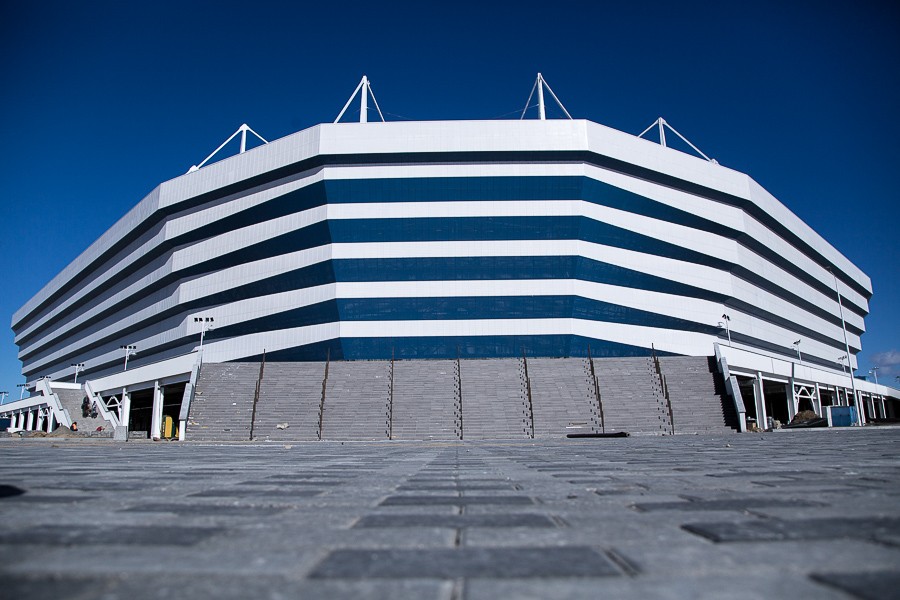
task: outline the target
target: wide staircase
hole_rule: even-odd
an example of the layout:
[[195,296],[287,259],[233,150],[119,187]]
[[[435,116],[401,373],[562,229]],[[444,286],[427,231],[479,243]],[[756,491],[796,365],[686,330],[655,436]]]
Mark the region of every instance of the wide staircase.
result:
[[627,431],[632,434],[663,435],[671,432],[667,407],[660,379],[656,371],[652,358],[638,357],[636,358],[615,358],[595,359],[594,364],[602,405],[603,427],[605,433]]
[[659,359],[666,381],[673,410],[674,425],[676,433],[717,433],[732,432],[737,426],[737,417],[733,404],[727,396],[722,376],[718,373],[713,360],[708,357],[664,357]]
[[257,382],[259,378],[260,364],[248,362],[235,362],[233,363],[206,363],[202,367],[191,406],[189,418],[186,429],[186,439],[202,441],[244,441],[250,439],[250,427]]
[[[667,357],[658,359],[644,358],[563,359],[539,358],[389,361],[338,361],[310,363],[266,363],[260,376],[260,363],[211,363],[203,365],[190,411],[186,438],[190,440],[240,441],[253,439],[258,441],[349,440],[420,440],[560,438],[570,433],[612,433],[625,431],[637,435],[665,435],[673,433],[721,433],[734,431],[738,419],[714,363],[708,357]],[[668,398],[661,381],[667,382]]]

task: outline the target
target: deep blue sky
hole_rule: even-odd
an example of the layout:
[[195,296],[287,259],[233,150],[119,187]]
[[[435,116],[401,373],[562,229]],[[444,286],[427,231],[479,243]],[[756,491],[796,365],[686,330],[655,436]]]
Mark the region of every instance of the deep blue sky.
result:
[[15,385],[23,381],[9,324],[12,313],[160,182],[182,174],[245,122],[270,141],[335,117],[362,75],[367,74],[387,119],[484,119],[513,116],[523,107],[537,71],[541,71],[572,115],[637,134],[660,115],[721,164],[750,174],[869,275],[875,288],[860,360],[862,373],[877,363],[883,383],[900,375],[897,170],[900,96],[900,12],[889,2],[754,2],[745,7],[719,2],[564,2],[388,2],[290,3],[289,2],[14,2],[0,7],[0,224],[0,273],[4,285],[0,294],[0,388],[18,397]]

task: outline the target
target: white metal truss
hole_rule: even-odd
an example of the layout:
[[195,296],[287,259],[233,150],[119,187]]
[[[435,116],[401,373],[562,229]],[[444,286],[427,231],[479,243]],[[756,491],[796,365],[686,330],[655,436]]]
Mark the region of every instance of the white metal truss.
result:
[[250,132],[265,144],[269,144],[266,140],[252,129],[246,124],[243,124],[214,151],[198,165],[194,165],[189,169],[189,173],[197,170],[201,168],[226,146],[230,142],[239,134],[241,134],[240,147],[239,153],[244,153],[246,150],[246,146],[247,132]]
[[801,400],[807,400],[812,410],[816,411],[819,404],[818,390],[815,384],[797,383],[795,382],[793,386],[793,401],[795,407],[799,407]]
[[368,122],[367,114],[368,110],[368,96],[371,95],[381,121],[384,122],[385,120],[372,90],[371,85],[366,75],[363,76],[356,88],[333,123],[338,123],[356,96],[360,93],[360,123],[364,123]]
[[105,405],[107,410],[115,413],[120,420],[122,416],[122,401],[115,395],[102,399]]
[[676,135],[703,158],[711,163],[718,164],[718,163],[715,159],[711,159],[670,125],[664,118],[660,117],[644,130],[638,137],[642,137],[655,127],[658,127],[659,137],[659,142],[663,147],[667,147],[665,133],[665,129],[667,128]]
[[548,91],[554,100],[570,121],[572,117],[552,90],[549,85],[539,72],[525,106],[520,117],[520,121],[524,118],[536,89],[538,93],[538,108],[540,120],[546,120],[546,114],[544,96],[544,87]]

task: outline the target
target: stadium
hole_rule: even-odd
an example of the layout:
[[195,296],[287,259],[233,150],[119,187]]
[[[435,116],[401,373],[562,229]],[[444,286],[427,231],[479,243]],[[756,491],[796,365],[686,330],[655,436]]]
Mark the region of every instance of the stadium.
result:
[[[247,150],[248,126],[239,128],[241,152],[160,184],[13,315],[12,324],[29,395],[0,408],[15,428],[48,430],[77,421],[122,435],[192,439],[367,439],[507,437],[614,431],[667,433],[764,428],[773,419],[786,423],[804,408],[831,417],[830,407],[848,407],[855,423],[896,418],[898,391],[853,377],[873,286],[866,275],[748,175],[666,146],[667,122],[656,121],[661,144],[582,119],[545,119],[544,93],[553,94],[540,75],[536,83],[539,118],[517,120],[368,122],[371,87],[364,77],[337,119]],[[355,98],[361,105],[359,122],[338,122]]]

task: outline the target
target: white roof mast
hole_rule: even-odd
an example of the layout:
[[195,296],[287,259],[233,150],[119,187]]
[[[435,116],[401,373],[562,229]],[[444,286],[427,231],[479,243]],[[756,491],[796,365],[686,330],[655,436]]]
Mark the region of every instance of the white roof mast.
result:
[[640,134],[636,137],[642,137],[657,125],[659,133],[659,142],[662,147],[667,147],[665,132],[665,128],[667,128],[675,134],[703,158],[708,161],[717,164],[719,163],[715,160],[710,158],[689,141],[669,124],[664,118],[660,117],[649,126]]
[[539,120],[546,120],[546,114],[544,98],[544,87],[548,91],[555,101],[565,114],[568,119],[572,120],[571,116],[547,83],[540,72],[538,73],[536,80],[520,117],[520,120],[524,119],[525,114],[530,106],[529,105],[536,89],[538,92],[538,98]]
[[368,108],[368,95],[371,94],[374,103],[382,122],[385,121],[371,88],[371,85],[366,75],[363,76],[358,85],[333,123],[338,123],[356,96],[360,93],[360,123],[364,123],[368,122],[367,114]]
[[194,165],[189,169],[189,173],[197,170],[201,168],[229,143],[233,138],[241,133],[240,148],[239,153],[244,153],[246,150],[246,146],[247,132],[250,132],[265,144],[269,143],[245,123],[241,125],[238,129],[204,160],[198,165]]

